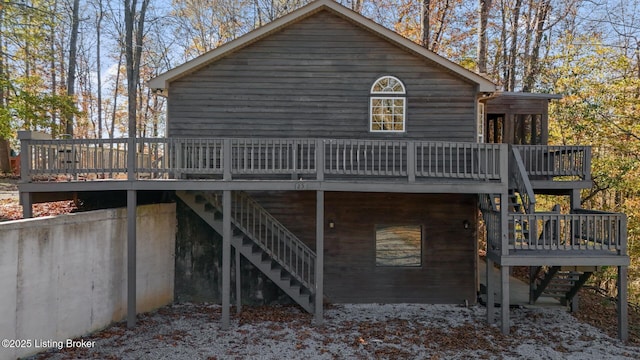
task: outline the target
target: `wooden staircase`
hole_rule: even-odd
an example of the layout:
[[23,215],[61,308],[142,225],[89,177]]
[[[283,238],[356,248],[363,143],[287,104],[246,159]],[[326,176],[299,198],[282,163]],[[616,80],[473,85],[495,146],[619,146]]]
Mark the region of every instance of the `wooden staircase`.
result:
[[[518,151],[513,147],[511,154],[509,165],[510,176],[508,193],[505,201],[509,215],[526,215],[517,217],[517,221],[509,222],[508,230],[509,244],[518,248],[519,244],[523,249],[531,242],[547,245],[553,243],[557,244],[558,230],[553,220],[547,220],[542,223],[530,222],[531,218],[526,214],[546,214],[535,211],[535,193]],[[530,304],[535,303],[540,297],[549,297],[559,299],[563,305],[570,304],[581,287],[585,284],[597,267],[564,266],[539,266],[530,268]],[[501,207],[499,194],[481,196],[480,205],[488,232],[496,232],[500,226],[499,222]],[[560,213],[560,207],[556,204],[551,213]]]
[[569,305],[579,290],[586,282],[598,267],[566,267],[554,266],[552,267],[538,267],[532,271],[531,302],[533,303],[541,297],[549,297],[559,299],[563,305]]
[[[314,275],[316,254],[279,222],[246,193],[242,192],[233,192],[231,213],[232,233],[231,245],[297,303],[309,313],[314,313],[314,304],[315,282]],[[223,234],[222,207],[221,194],[213,192],[176,191],[176,195],[218,233]]]

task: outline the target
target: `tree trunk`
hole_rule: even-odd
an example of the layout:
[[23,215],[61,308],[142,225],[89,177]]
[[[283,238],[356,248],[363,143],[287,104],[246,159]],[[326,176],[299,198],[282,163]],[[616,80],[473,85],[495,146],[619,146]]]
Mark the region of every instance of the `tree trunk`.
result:
[[102,96],[101,61],[101,30],[102,22],[104,15],[103,5],[102,0],[98,0],[98,15],[96,27],[97,45],[96,43],[97,59],[97,65],[96,63],[97,71],[97,117],[98,127],[97,138],[102,138],[103,132]]
[[[79,22],[79,0],[74,0],[72,12],[72,28],[70,38],[69,58],[67,82],[67,94],[72,100],[75,95],[75,87],[77,56],[77,46]],[[65,114],[65,133],[72,137],[73,135],[74,118],[73,114]],[[73,100],[74,104],[75,100]]]
[[512,19],[510,36],[511,40],[508,61],[508,75],[506,91],[514,91],[515,89],[517,66],[518,33],[519,29],[519,21],[521,10],[522,0],[516,0],[514,8],[512,11]]
[[430,49],[430,6],[431,0],[422,0],[421,3],[421,43],[424,48]]
[[114,96],[112,113],[110,130],[109,135],[109,139],[113,139],[115,135],[115,125],[117,117],[117,102],[119,94],[119,87],[123,55],[121,51],[118,61],[114,91]]
[[487,74],[487,53],[488,49],[487,28],[488,18],[489,12],[492,6],[492,0],[479,0],[479,12],[478,35],[478,54],[477,69],[479,73],[483,74]]
[[527,59],[527,66],[525,70],[525,77],[523,83],[523,92],[531,92],[531,91],[535,85],[535,81],[540,71],[539,67],[540,49],[543,38],[544,29],[550,8],[551,7],[550,0],[543,0],[538,6],[536,13],[536,24],[535,35],[532,50]]
[[146,11],[150,0],[142,0],[140,10],[137,9],[137,0],[125,0],[125,55],[127,78],[128,102],[128,137],[135,137],[137,132],[137,94],[140,69],[140,64],[144,26]]
[[9,143],[7,140],[3,139],[0,138],[0,173],[11,173],[10,158],[10,150]]

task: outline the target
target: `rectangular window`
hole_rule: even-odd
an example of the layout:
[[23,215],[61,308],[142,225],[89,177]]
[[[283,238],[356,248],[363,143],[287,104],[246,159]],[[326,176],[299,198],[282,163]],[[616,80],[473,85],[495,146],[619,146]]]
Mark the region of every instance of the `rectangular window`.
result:
[[376,266],[405,267],[420,267],[422,264],[422,226],[418,225],[376,225],[375,229],[376,233]]
[[405,131],[405,97],[371,97],[371,126],[370,131],[383,132],[401,132]]

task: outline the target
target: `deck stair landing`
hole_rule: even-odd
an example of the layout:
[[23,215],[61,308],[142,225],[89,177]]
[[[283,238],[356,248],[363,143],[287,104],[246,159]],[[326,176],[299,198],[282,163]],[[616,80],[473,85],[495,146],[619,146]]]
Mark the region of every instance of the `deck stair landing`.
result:
[[[522,266],[530,266],[530,292],[529,301],[532,305],[541,297],[558,299],[564,305],[572,304],[579,290],[596,270],[597,266],[579,266],[584,259],[571,262],[575,255],[584,255],[590,252],[611,255],[613,249],[623,249],[621,240],[625,235],[617,230],[625,228],[624,219],[617,214],[577,209],[572,210],[572,214],[561,214],[559,204],[549,212],[536,212],[536,190],[531,183],[531,176],[518,148],[512,146],[509,153],[509,182],[508,191],[504,197],[499,193],[480,197],[480,206],[487,229],[487,252],[502,256],[519,256],[525,260]],[[501,227],[501,210],[507,211],[506,241],[502,242]],[[525,258],[529,255],[536,258],[536,263],[532,264]],[[565,257],[562,264],[557,264],[564,253]],[[505,207],[500,206],[502,196]],[[591,262],[587,265],[598,265]],[[547,259],[551,259],[547,265]]]
[[534,303],[539,297],[549,297],[559,299],[563,305],[569,305],[579,290],[597,269],[597,267],[566,267],[554,266],[552,267],[539,267],[534,270],[533,275],[533,283],[531,289],[531,299]]
[[[309,313],[314,313],[314,299],[315,287],[314,283],[315,253],[296,237],[246,193],[242,192],[232,192],[232,234],[231,245],[297,303]],[[215,192],[202,192],[176,191],[177,196],[195,212],[217,232],[222,235],[223,222],[222,217],[222,200],[220,194]]]

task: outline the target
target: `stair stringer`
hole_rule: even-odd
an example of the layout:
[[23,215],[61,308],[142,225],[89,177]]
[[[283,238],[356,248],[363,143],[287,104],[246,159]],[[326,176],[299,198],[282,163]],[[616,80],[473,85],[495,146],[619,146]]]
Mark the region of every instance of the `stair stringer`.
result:
[[[303,285],[285,268],[272,259],[267,252],[255,243],[251,236],[234,225],[232,231],[234,234],[231,240],[231,245],[250,262],[299,305],[308,312],[314,314],[314,290]],[[215,213],[207,209],[206,203],[218,209],[211,201],[199,202],[197,198],[199,194],[185,191],[176,191],[176,195],[211,227],[220,234],[222,234],[223,222],[215,217]],[[233,218],[231,224],[235,223]],[[242,235],[236,234],[239,231]]]
[[[593,273],[593,271],[582,271],[574,269],[568,269],[558,266],[554,266],[548,268],[544,273],[542,279],[538,278],[533,279],[535,286],[533,297],[534,302],[540,297],[552,297],[560,300],[563,305],[569,304]],[[535,272],[537,273],[543,268],[541,267]]]

